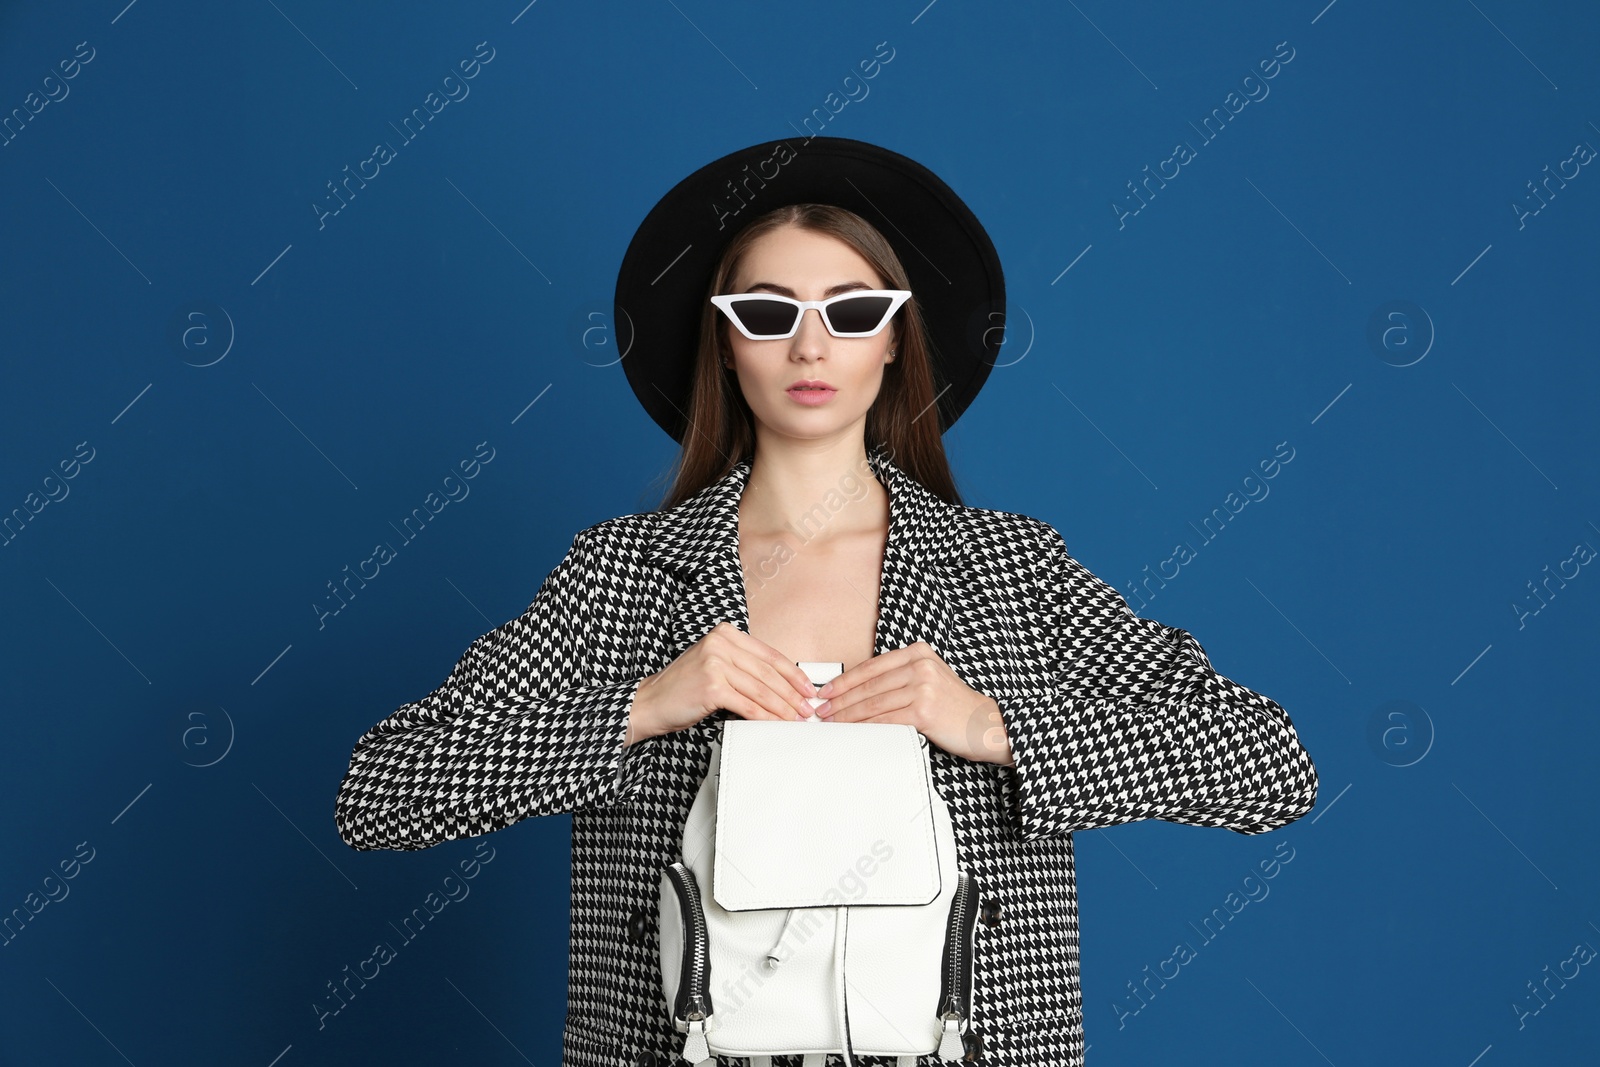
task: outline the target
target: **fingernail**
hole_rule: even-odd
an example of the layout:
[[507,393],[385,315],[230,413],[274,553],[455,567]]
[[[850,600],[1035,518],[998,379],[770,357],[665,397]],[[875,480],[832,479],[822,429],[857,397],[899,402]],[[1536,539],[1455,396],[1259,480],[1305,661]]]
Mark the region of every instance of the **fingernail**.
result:
[[816,714],[824,717],[831,713],[831,702],[826,700],[814,708]]
[[818,691],[818,695],[825,697],[831,696],[833,691],[831,680],[822,686]]

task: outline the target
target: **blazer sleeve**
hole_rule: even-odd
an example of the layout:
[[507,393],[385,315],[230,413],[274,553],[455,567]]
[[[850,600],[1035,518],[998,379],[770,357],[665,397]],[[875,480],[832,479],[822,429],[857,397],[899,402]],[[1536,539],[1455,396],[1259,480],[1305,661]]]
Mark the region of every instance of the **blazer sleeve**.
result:
[[608,808],[634,793],[653,768],[658,738],[653,736],[624,747],[633,700],[640,680],[619,669],[624,635],[618,620],[627,610],[627,548],[607,522],[576,534],[566,555],[542,583],[529,607],[520,616],[473,640],[440,687],[370,727],[356,743],[335,803],[335,820],[342,839],[354,849],[419,850],[447,840],[484,834],[531,816]]
[[1216,673],[1199,642],[1186,631],[1136,616],[1117,592],[1071,557],[1058,531],[1041,522],[1048,531],[1037,581],[1041,643],[1050,651],[1053,681],[1001,708],[1014,763],[1007,766],[1023,839],[1030,840],[1149,818],[1256,834],[1282,827],[1312,810],[1317,794],[1317,771],[1282,706]]

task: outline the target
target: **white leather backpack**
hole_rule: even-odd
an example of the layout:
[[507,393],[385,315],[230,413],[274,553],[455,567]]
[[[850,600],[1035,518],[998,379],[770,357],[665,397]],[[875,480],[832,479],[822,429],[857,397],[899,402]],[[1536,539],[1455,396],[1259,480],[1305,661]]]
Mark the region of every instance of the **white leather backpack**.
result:
[[[903,1067],[930,1053],[949,1061],[961,1060],[973,993],[973,933],[979,886],[970,872],[959,869],[949,809],[933,785],[927,739],[909,723],[826,723],[814,716],[807,721],[725,719],[713,744],[709,767],[685,823],[681,859],[665,868],[660,883],[660,948],[664,1001],[679,1032],[686,1034],[682,1058],[709,1066],[713,1056],[748,1057],[751,1067],[769,1067],[773,1055],[804,1055],[804,1067],[821,1067],[827,1053],[839,1053],[853,1067],[857,1056],[894,1056]],[[799,664],[819,686],[842,671],[842,664]]]

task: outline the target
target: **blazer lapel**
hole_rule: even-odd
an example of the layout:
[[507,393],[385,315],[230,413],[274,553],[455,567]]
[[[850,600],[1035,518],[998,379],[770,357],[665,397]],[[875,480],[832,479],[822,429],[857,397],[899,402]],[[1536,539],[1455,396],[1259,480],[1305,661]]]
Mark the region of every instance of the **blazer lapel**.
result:
[[[889,460],[886,446],[879,445],[868,453],[869,465],[890,494],[890,525],[882,567],[874,656],[922,639],[948,660],[951,619],[952,568],[964,564],[963,548],[951,518],[955,507],[940,499]],[[658,565],[679,577],[679,589],[666,624],[668,654],[674,659],[722,620],[749,631],[745,582],[738,550],[738,506],[750,472],[750,460],[743,460],[721,478],[676,507],[661,514],[648,554]]]
[[950,568],[961,564],[963,546],[951,518],[957,507],[942,500],[889,460],[886,447],[880,445],[869,454],[869,460],[890,494],[890,528],[885,550],[879,600],[879,613],[874,656],[924,640],[943,658],[948,658],[954,584]]
[[668,657],[674,659],[721,621],[729,621],[748,633],[748,612],[738,548],[738,504],[749,473],[749,462],[743,461],[718,480],[674,508],[662,513],[647,553],[659,567],[678,577],[678,591],[665,626]]

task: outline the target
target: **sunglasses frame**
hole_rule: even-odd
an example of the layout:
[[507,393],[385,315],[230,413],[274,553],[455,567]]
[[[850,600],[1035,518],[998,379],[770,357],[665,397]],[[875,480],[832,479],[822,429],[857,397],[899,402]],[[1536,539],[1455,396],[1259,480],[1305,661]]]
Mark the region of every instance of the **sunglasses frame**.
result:
[[[763,292],[713,295],[709,301],[719,308],[740,333],[749,340],[778,340],[792,338],[797,333],[807,308],[817,308],[829,335],[841,338],[861,338],[875,336],[882,331],[897,312],[913,295],[909,290],[851,290],[820,301],[800,301],[780,294]],[[798,308],[793,325],[786,334],[759,335],[750,333],[732,307],[738,302],[751,299],[772,300],[789,304]],[[866,332],[842,332],[835,330],[827,311],[828,306],[840,301],[867,296],[890,297],[891,301],[887,313],[873,330]]]

